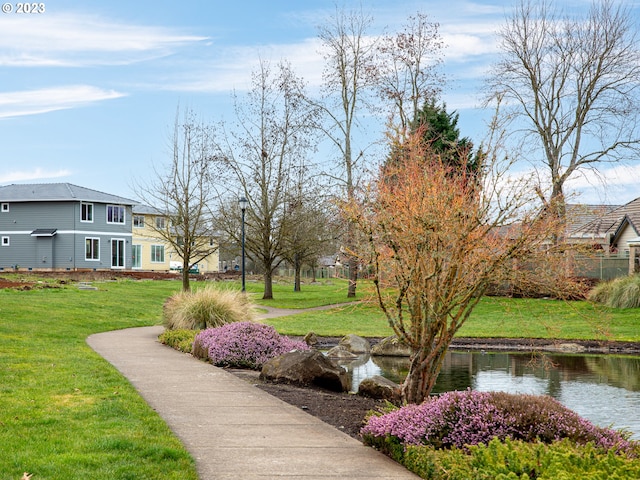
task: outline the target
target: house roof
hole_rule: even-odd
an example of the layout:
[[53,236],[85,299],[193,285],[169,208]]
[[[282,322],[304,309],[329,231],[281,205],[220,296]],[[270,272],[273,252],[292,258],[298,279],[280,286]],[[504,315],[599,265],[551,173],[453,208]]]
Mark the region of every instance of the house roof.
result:
[[149,215],[164,215],[161,210],[155,207],[142,204],[134,204],[132,210],[134,214]]
[[0,186],[0,202],[32,202],[55,201],[83,201],[101,203],[108,203],[130,205],[137,203],[133,200],[126,198],[94,190],[68,183],[45,183],[41,184],[16,184]]
[[624,205],[616,207],[573,230],[571,235],[572,237],[593,238],[604,238],[609,234],[615,233],[621,225],[625,219],[636,232],[640,234],[640,198],[637,198]]

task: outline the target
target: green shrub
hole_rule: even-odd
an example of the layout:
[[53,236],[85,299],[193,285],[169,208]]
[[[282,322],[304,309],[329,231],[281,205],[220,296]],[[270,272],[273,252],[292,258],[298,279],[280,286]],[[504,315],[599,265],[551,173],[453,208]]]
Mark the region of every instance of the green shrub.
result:
[[588,300],[595,302],[602,303],[612,308],[640,308],[640,275],[634,275],[619,278],[614,280],[600,283],[589,293]]
[[230,323],[242,321],[252,321],[255,315],[253,305],[246,294],[238,291],[222,290],[208,287],[192,292],[180,292],[173,295],[166,300],[163,309],[163,323],[166,328],[172,330],[182,329],[191,330],[201,330],[206,328],[217,327]]
[[404,466],[424,479],[437,480],[508,480],[512,479],[525,480],[533,479],[542,480],[578,480],[588,478],[598,478],[616,480],[640,478],[640,459],[616,454],[611,451],[607,453],[595,448],[592,444],[577,445],[568,440],[546,444],[539,442],[530,442],[494,439],[487,445],[482,444],[470,447],[468,453],[458,448],[439,450],[429,446],[408,446],[401,461]]
[[195,330],[189,330],[182,329],[178,330],[166,330],[157,338],[160,342],[184,353],[191,353],[194,339],[197,333]]

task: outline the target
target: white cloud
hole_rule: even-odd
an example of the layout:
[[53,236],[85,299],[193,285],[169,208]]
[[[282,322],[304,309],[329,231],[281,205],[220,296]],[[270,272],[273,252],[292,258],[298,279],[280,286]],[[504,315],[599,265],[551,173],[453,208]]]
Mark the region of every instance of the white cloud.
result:
[[173,52],[177,47],[207,40],[208,37],[180,34],[166,28],[118,23],[93,16],[73,14],[48,14],[43,16],[28,16],[18,15],[4,16],[0,33],[0,66],[26,67],[45,66],[76,66],[126,64],[152,57],[163,56]]
[[87,85],[71,85],[73,86],[56,87],[12,92],[0,93],[0,118],[7,118],[28,115],[40,114],[60,110],[84,106],[95,102],[123,97],[125,94],[112,90],[106,90]]
[[39,167],[29,171],[16,171],[4,173],[0,172],[0,183],[19,182],[60,178],[69,176],[72,172],[66,169],[61,169],[52,171],[43,169]]

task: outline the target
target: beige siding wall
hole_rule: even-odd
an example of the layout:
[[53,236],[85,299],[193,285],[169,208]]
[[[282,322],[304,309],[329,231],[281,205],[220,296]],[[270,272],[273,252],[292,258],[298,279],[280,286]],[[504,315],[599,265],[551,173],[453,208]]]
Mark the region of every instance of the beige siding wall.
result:
[[618,244],[618,252],[623,253],[629,252],[630,248],[629,247],[629,242],[633,239],[638,238],[639,233],[634,230],[629,224],[627,224],[618,239],[617,246]]

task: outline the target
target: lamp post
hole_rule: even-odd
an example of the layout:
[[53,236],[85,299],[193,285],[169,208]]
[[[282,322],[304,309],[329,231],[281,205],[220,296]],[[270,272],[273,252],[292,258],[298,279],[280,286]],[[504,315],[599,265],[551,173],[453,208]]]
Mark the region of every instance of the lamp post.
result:
[[242,250],[242,266],[241,264],[242,272],[242,292],[246,292],[245,275],[245,212],[248,205],[248,201],[243,195],[238,201],[242,214],[241,246]]

